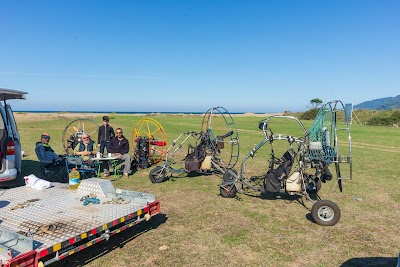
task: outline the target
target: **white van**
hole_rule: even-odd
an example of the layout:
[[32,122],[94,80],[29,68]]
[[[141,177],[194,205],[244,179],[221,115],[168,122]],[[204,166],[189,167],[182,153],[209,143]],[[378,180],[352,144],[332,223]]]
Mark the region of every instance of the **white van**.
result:
[[17,127],[11,107],[7,102],[7,100],[16,99],[25,99],[26,92],[0,88],[0,100],[3,104],[0,104],[0,156],[1,165],[0,174],[0,185],[5,182],[15,180],[17,176],[21,171],[21,165],[22,159],[20,138]]

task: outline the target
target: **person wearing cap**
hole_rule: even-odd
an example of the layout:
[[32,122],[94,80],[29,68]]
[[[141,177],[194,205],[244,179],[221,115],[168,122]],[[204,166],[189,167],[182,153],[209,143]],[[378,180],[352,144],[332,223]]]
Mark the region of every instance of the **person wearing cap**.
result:
[[104,155],[104,148],[107,148],[107,152],[109,152],[109,150],[108,148],[111,140],[115,135],[113,128],[109,124],[109,117],[107,116],[103,116],[103,125],[99,127],[98,132],[98,146],[100,150],[100,153]]
[[65,167],[65,161],[63,156],[56,154],[49,144],[50,139],[50,135],[47,133],[43,133],[41,136],[41,141],[36,143],[36,146],[35,151],[38,158],[40,162],[45,164],[49,164],[53,163],[55,165],[64,165]]

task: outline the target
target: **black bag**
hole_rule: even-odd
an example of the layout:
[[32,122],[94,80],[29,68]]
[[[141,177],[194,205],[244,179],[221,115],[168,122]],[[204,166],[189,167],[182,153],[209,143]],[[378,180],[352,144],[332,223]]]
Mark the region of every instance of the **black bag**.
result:
[[275,169],[272,168],[268,170],[268,171],[265,177],[264,184],[265,191],[270,192],[279,192],[283,181],[287,178],[291,170],[291,169],[293,162],[293,158],[289,151],[286,151],[284,155],[282,156],[280,165]]
[[202,135],[200,143],[195,147],[193,152],[188,154],[185,158],[185,170],[186,172],[199,171],[202,162],[205,158],[206,154],[206,136]]
[[331,172],[330,171],[327,166],[326,166],[321,173],[321,178],[320,176],[321,181],[325,183],[327,181],[331,180],[333,176]]
[[138,167],[144,169],[150,166],[149,157],[149,139],[146,137],[138,137],[136,141],[137,143],[136,147],[135,148],[135,160],[137,163]]
[[196,156],[195,157],[194,153],[195,152],[191,153],[185,157],[185,171],[188,172],[196,171],[200,170],[200,162]]
[[270,170],[269,170],[266,175],[264,183],[264,192],[279,192],[281,187],[281,182],[275,178],[275,177],[272,171]]

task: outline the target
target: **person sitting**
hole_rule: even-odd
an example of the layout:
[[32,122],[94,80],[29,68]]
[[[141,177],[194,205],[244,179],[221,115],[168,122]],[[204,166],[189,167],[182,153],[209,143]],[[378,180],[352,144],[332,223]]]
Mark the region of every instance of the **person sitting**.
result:
[[114,156],[118,156],[119,158],[120,159],[124,161],[123,177],[128,177],[130,172],[131,166],[131,158],[129,154],[128,155],[129,149],[129,141],[123,136],[123,132],[121,128],[117,128],[116,131],[116,135],[117,136],[112,139],[111,140],[108,148],[110,153]]
[[81,156],[86,163],[87,161],[87,164],[92,165],[93,163],[93,159],[91,158],[95,157],[96,153],[96,149],[95,142],[91,139],[89,134],[85,133],[82,134],[82,139],[76,146],[74,150],[74,155]]
[[65,166],[65,159],[66,158],[61,155],[56,154],[49,144],[50,139],[50,135],[47,133],[43,133],[41,136],[41,141],[36,143],[36,146],[35,151],[38,158],[41,163],[44,164],[52,165],[57,166]]

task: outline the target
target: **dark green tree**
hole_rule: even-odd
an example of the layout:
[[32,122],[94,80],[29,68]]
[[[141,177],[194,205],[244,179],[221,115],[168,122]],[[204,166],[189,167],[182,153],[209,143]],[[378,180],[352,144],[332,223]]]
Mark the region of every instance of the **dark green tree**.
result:
[[321,99],[317,98],[315,98],[311,100],[310,103],[312,107],[312,108],[316,108],[323,103]]

